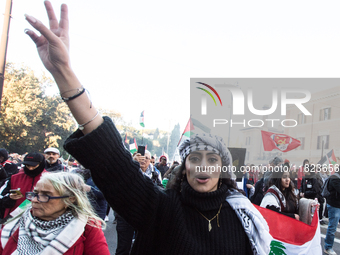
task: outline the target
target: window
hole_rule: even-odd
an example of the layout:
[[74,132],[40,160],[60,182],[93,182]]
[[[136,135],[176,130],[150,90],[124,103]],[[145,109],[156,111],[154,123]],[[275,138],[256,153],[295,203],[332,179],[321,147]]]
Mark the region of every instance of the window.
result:
[[246,138],[246,144],[244,145],[250,145],[251,137],[249,136],[247,137]]
[[321,135],[323,136],[318,136],[317,145],[317,149],[322,149],[322,144],[324,149],[329,149],[329,135]]
[[301,114],[298,114],[298,124],[302,124],[306,123],[306,117],[303,113],[299,113]]
[[321,121],[326,120],[330,120],[331,116],[331,108],[323,108],[325,109],[321,109],[320,112],[320,118],[319,120]]
[[298,149],[303,150],[304,150],[305,142],[305,138],[303,137],[299,137],[301,138],[297,138],[301,143],[301,144],[298,148]]

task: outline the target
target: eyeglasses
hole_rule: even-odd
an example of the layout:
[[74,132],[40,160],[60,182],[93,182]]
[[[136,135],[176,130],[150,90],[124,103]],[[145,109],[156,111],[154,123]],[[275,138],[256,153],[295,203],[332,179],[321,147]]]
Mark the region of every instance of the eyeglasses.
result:
[[155,161],[151,161],[150,163],[155,163]]
[[57,197],[46,195],[38,195],[37,193],[33,192],[26,192],[26,199],[30,200],[30,201],[34,199],[36,197],[39,202],[45,203],[49,202],[50,199],[55,199],[64,198],[71,197],[69,196],[57,196]]

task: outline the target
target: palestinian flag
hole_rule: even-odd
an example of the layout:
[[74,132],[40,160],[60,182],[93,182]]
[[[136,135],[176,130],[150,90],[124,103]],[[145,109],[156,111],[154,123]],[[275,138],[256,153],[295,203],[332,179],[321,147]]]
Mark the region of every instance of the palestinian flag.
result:
[[269,231],[273,238],[274,239],[271,243],[270,255],[294,255],[303,254],[314,255],[318,255],[322,254],[321,241],[319,221],[317,209],[314,215],[311,225],[306,224],[302,222],[268,209],[260,207],[261,206],[254,205],[263,216],[267,223],[269,227]]
[[192,118],[190,118],[182,135],[179,141],[177,146],[183,141],[189,139],[190,139],[190,135],[192,135],[196,133],[210,133],[210,128],[207,127],[197,120]]
[[135,137],[133,140],[131,139],[130,138],[129,149],[132,154],[135,152],[137,152],[137,147],[138,149]]
[[323,165],[324,164],[328,164],[326,165],[330,164],[334,165],[337,164],[337,160],[334,153],[334,150],[333,149],[327,153],[317,164]]
[[140,120],[141,121],[139,121],[141,126],[144,127],[145,127],[144,122],[144,111],[141,112]]

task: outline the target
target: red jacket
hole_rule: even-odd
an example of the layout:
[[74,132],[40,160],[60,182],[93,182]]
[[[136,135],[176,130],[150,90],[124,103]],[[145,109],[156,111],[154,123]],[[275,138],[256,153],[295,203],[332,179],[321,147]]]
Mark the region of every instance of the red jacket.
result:
[[[71,248],[64,254],[67,255],[110,255],[107,243],[102,229],[88,225],[86,225],[85,230],[83,234]],[[17,248],[18,237],[19,229],[17,229],[8,241],[3,250],[2,245],[0,245],[0,255],[12,254]]]
[[12,189],[16,189],[20,188],[20,190],[24,197],[15,201],[15,206],[10,208],[6,208],[4,215],[4,218],[10,213],[18,207],[25,199],[25,193],[31,191],[32,191],[36,184],[39,180],[43,172],[48,172],[44,170],[44,171],[35,177],[31,177],[25,174],[24,172],[20,172],[11,176],[10,183],[10,188]]

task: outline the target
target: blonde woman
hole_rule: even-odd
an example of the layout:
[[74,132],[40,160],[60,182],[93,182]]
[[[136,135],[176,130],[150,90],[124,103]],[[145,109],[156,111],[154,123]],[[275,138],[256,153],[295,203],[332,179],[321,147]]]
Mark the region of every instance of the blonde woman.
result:
[[110,254],[108,248],[102,229],[105,224],[94,212],[86,195],[86,187],[81,176],[71,173],[62,172],[58,173],[47,173],[43,174],[32,192],[26,192],[25,197],[32,202],[31,206],[18,217],[6,223],[1,233],[1,239],[0,254],[23,254],[27,255],[40,254],[47,254],[51,255],[56,254]]

